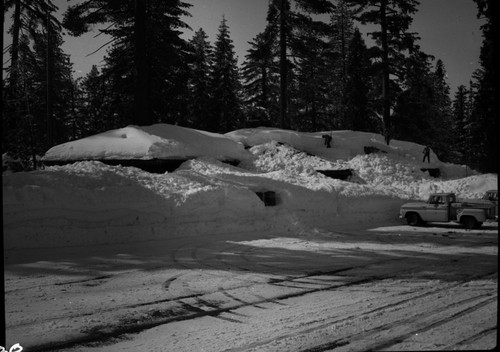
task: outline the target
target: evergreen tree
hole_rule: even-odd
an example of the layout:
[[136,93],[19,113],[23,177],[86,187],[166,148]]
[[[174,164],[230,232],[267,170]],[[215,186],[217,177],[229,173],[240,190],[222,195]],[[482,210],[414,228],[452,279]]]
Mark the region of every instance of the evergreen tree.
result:
[[356,28],[350,41],[347,51],[348,55],[345,72],[346,72],[346,80],[343,95],[344,98],[342,102],[345,110],[345,119],[343,128],[358,131],[375,132],[379,130],[378,122],[374,114],[370,94],[372,88],[371,83],[373,79],[372,66],[368,50],[359,30]]
[[180,16],[189,16],[186,10],[190,5],[179,0],[168,1],[156,0],[121,1],[115,0],[88,0],[70,7],[65,14],[63,24],[73,35],[78,36],[90,30],[91,26],[102,23],[109,25],[100,31],[111,36],[113,44],[106,59],[107,67],[103,70],[103,74],[109,82],[114,94],[113,100],[116,104],[116,109],[109,118],[113,120],[116,115],[120,116],[121,123],[132,123],[146,125],[161,121],[173,123],[185,123],[188,71],[187,43],[181,38],[179,29],[187,28],[186,24],[180,20]]
[[459,164],[463,164],[467,165],[469,163],[468,156],[468,152],[470,148],[470,136],[467,128],[470,118],[469,97],[468,98],[469,93],[467,89],[464,85],[458,86],[458,88],[454,98],[452,107],[453,115],[452,132],[453,138],[452,142],[454,154],[452,162]]
[[423,53],[419,52],[413,54],[408,62],[408,69],[406,73],[402,90],[398,95],[394,111],[394,137],[401,140],[413,141],[420,144],[434,146],[436,139],[434,101],[435,95],[432,69],[429,56]]
[[498,161],[497,111],[495,99],[496,89],[496,74],[494,52],[494,40],[495,36],[494,25],[494,4],[492,0],[474,0],[478,7],[478,17],[485,19],[485,24],[481,27],[483,34],[483,41],[480,54],[480,63],[481,67],[474,74],[476,92],[473,97],[473,106],[471,116],[473,129],[472,144],[474,158],[471,159],[471,165],[476,168],[484,172],[498,172]]
[[249,124],[261,126],[277,126],[277,122],[272,118],[279,115],[279,71],[276,56],[277,43],[273,34],[271,27],[268,26],[264,32],[258,34],[250,44],[250,48],[243,64],[242,72],[243,88],[245,98],[245,114]]
[[26,35],[22,35],[19,40],[17,53],[18,57],[16,72],[18,76],[15,90],[9,90],[13,87],[6,86],[4,104],[2,108],[3,115],[2,124],[2,138],[3,150],[22,160],[24,165],[36,165],[36,157],[42,149],[41,145],[36,145],[35,135],[36,127],[40,128],[40,133],[44,130],[38,121],[42,122],[45,115],[37,116],[36,121],[33,112],[34,107],[44,104],[45,97],[35,95],[34,87],[41,86],[41,82],[35,81],[35,68],[37,64],[35,55],[32,50],[29,39]]
[[295,35],[297,30],[309,31],[314,30],[317,35],[325,35],[328,31],[328,27],[324,22],[312,18],[309,14],[317,15],[324,14],[331,12],[333,8],[332,2],[325,0],[297,0],[293,2],[297,11],[292,11],[291,0],[272,0],[268,3],[270,7],[267,19],[269,25],[276,29],[276,33],[279,37],[280,91],[280,127],[285,128],[290,127],[289,104],[289,95],[294,88],[292,87],[293,83],[289,79],[292,73],[288,56],[293,56],[294,47],[301,44],[296,39]]
[[299,130],[306,131],[328,130],[332,127],[327,114],[327,109],[331,102],[329,98],[329,82],[327,60],[328,46],[322,38],[318,38],[314,30],[305,27],[304,29],[297,31],[295,38],[294,57],[296,64],[297,93],[292,96],[298,109],[298,116],[290,116],[292,127]]
[[13,36],[13,44],[10,48],[11,56],[11,64],[9,68],[9,84],[4,112],[3,126],[4,148],[15,154],[26,161],[31,159],[31,165],[36,166],[35,155],[41,155],[49,148],[56,144],[66,140],[67,118],[71,100],[71,93],[73,88],[71,66],[68,55],[64,54],[61,48],[62,44],[61,26],[53,14],[57,9],[50,1],[35,1],[28,4],[23,2],[11,1],[6,5],[15,7],[13,25],[10,31]]
[[102,118],[109,115],[109,94],[105,79],[94,64],[90,71],[83,79],[81,83],[82,100],[83,100],[81,111],[80,130],[78,134],[85,136],[100,133],[115,127],[110,123],[109,119]]
[[86,115],[82,114],[83,107],[85,103],[83,99],[83,94],[82,90],[81,85],[82,78],[78,78],[74,79],[73,76],[70,81],[70,85],[68,91],[68,107],[67,116],[65,120],[66,140],[73,140],[85,137],[86,136],[84,128],[84,118]]
[[329,97],[331,100],[330,114],[333,120],[329,125],[338,129],[350,128],[347,119],[346,112],[347,108],[346,104],[347,94],[346,90],[348,84],[349,48],[355,29],[353,20],[354,16],[353,12],[347,4],[345,0],[339,0],[330,18],[331,28],[331,32],[328,37],[328,41],[330,50],[326,57],[329,72],[328,83]]
[[208,117],[207,113],[210,109],[211,98],[210,93],[210,77],[212,66],[213,57],[212,48],[207,35],[204,30],[200,28],[193,37],[190,42],[193,52],[192,62],[190,66],[190,73],[189,88],[190,92],[189,107],[189,124],[199,129],[206,130],[208,127]]
[[379,70],[381,85],[381,109],[383,125],[383,132],[387,144],[389,144],[392,137],[395,132],[392,119],[391,110],[395,101],[396,95],[393,90],[394,82],[391,82],[391,75],[400,76],[405,66],[405,53],[410,54],[419,48],[414,43],[417,38],[414,33],[408,31],[413,19],[412,16],[417,10],[416,9],[419,2],[415,0],[345,0],[349,5],[356,6],[357,19],[364,24],[371,23],[379,26],[380,30],[370,33],[377,45],[376,56],[379,61]]
[[449,95],[449,87],[445,80],[446,74],[442,61],[438,59],[434,72],[431,63],[432,57],[421,52],[414,52],[407,61],[407,68],[401,90],[397,99],[394,113],[395,123],[395,135],[398,139],[411,141],[431,147],[441,160],[449,162],[453,157],[453,139],[451,127],[453,123],[452,117],[451,102]]
[[450,162],[453,157],[453,146],[452,141],[453,137],[451,128],[452,124],[452,106],[450,96],[450,88],[446,81],[446,71],[442,60],[437,60],[435,70],[432,75],[434,84],[433,90],[434,92],[434,113],[433,118],[435,121],[434,125],[436,130],[436,135],[437,137],[433,144],[433,150],[439,157],[441,161]]
[[241,114],[240,87],[238,67],[233,44],[225,17],[223,16],[215,44],[213,68],[211,78],[212,106],[212,113],[207,130],[224,133],[242,127]]
[[18,80],[20,43],[21,39],[21,33],[24,33],[24,40],[28,39],[31,43],[39,28],[45,28],[52,27],[60,30],[60,24],[53,14],[58,9],[51,0],[35,0],[28,2],[20,0],[6,0],[4,12],[13,7],[14,8],[12,21],[12,25],[8,32],[12,35],[12,43],[10,47],[11,64],[8,70],[9,76],[9,86],[11,94],[17,94],[12,90],[19,89],[18,85],[23,85]]

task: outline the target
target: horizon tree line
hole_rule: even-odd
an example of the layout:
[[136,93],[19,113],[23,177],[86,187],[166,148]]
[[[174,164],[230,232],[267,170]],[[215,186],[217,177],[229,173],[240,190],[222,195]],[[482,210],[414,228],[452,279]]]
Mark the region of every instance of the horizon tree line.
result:
[[[270,0],[264,29],[253,38],[240,68],[235,54],[228,21],[223,15],[215,42],[211,44],[204,30],[199,27],[189,41],[181,38],[182,31],[190,29],[180,18],[189,15],[189,3],[180,1],[144,0],[87,0],[69,6],[61,22],[55,15],[57,8],[50,0],[5,0],[5,9],[12,12],[10,58],[2,84],[2,149],[36,165],[36,157],[54,145],[130,124],[141,125],[167,123],[221,133],[248,127],[264,126],[306,131],[323,131],[349,129],[383,134],[387,144],[395,138],[431,146],[442,161],[466,164],[484,172],[497,172],[495,131],[492,8],[490,0],[476,0],[478,15],[486,19],[483,29],[484,39],[480,58],[481,68],[473,75],[469,89],[460,86],[452,101],[443,62],[421,51],[417,34],[408,31],[419,3],[415,0],[313,0]],[[83,78],[73,79],[71,59],[61,49],[63,28],[76,38],[96,27],[111,38],[102,69],[95,67]],[[373,45],[369,47],[356,24],[372,24]]]

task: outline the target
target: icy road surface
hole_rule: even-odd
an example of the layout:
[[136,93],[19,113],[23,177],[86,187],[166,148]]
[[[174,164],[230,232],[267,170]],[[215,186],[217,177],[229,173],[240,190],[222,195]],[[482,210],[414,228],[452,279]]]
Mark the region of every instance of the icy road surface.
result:
[[90,248],[39,249],[7,252],[5,266],[6,294],[7,346],[19,343],[28,351],[325,351],[491,349],[497,345],[497,314],[498,228],[495,222],[477,230],[465,230],[450,224],[420,228],[398,225],[369,228],[337,228],[331,232],[310,230],[299,233],[239,233],[171,238],[161,242],[138,243],[134,245]]

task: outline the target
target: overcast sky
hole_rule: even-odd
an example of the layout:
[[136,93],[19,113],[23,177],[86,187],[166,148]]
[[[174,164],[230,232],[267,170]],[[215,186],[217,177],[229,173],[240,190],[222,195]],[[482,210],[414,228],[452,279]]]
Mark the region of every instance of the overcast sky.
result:
[[[418,33],[421,38],[419,42],[423,51],[443,61],[448,75],[448,81],[453,93],[460,84],[468,86],[472,76],[473,71],[479,68],[478,60],[482,41],[482,34],[480,29],[481,21],[477,19],[477,7],[473,0],[420,0],[419,10],[414,19],[412,30]],[[185,34],[186,39],[191,38],[194,32],[201,27],[208,33],[210,42],[214,43],[223,14],[225,15],[239,62],[243,61],[249,47],[248,42],[264,29],[268,4],[268,0],[183,0],[193,5],[188,11],[193,15],[185,20],[192,29]],[[79,38],[65,37],[66,42],[63,48],[71,56],[76,76],[83,76],[89,71],[92,64],[100,64],[105,51],[88,56],[108,40],[101,37],[94,38],[96,32]],[[54,3],[63,11],[67,6],[68,0],[55,0]],[[71,0],[68,4],[75,4],[80,0]],[[5,38],[7,44],[10,38]],[[6,26],[10,25],[8,20]]]

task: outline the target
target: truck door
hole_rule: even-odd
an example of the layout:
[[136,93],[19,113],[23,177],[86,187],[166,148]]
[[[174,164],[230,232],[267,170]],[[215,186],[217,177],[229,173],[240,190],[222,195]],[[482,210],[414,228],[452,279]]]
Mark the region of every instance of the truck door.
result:
[[492,192],[487,192],[487,193],[484,198],[485,199],[490,200],[495,206],[495,216],[498,216],[498,193],[494,191],[490,191]]
[[445,222],[449,221],[449,205],[447,201],[446,196],[442,195],[438,196],[437,196],[432,200],[434,201],[431,208],[428,213],[429,213],[429,220],[427,221]]

